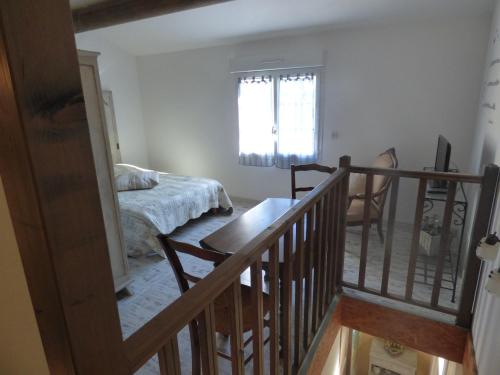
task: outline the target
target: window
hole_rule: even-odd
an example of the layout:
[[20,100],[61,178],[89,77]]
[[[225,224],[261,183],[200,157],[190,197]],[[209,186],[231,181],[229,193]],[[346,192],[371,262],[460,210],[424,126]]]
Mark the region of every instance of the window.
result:
[[315,71],[289,72],[280,71],[269,74],[247,75],[239,78],[238,83],[239,154],[240,164],[256,166],[271,166],[275,165],[280,168],[289,168],[291,164],[300,164],[318,161],[318,75]]

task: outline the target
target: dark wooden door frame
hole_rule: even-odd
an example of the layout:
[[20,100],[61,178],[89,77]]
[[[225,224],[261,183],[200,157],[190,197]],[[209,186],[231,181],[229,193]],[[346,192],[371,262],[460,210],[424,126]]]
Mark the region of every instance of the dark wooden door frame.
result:
[[83,97],[70,8],[68,0],[1,0],[0,5],[0,170],[34,308],[50,371],[55,374],[126,374],[128,366],[123,356],[121,332],[113,288],[113,283]]

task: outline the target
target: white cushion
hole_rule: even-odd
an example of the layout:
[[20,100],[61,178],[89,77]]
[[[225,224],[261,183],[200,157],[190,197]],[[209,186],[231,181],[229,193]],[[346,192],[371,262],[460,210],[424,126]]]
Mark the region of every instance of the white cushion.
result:
[[115,184],[118,191],[136,190],[145,189],[150,189],[159,184],[159,173],[156,171],[145,169],[128,164],[116,164],[114,167]]

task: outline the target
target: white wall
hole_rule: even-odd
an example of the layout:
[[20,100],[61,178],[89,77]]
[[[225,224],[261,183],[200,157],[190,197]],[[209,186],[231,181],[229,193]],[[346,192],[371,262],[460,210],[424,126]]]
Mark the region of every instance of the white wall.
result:
[[[500,165],[500,109],[500,86],[487,86],[487,82],[493,82],[500,78],[500,63],[490,67],[492,60],[500,58],[500,3],[498,0],[492,23],[489,46],[485,67],[483,83],[483,89],[477,123],[471,168],[479,172],[487,163],[495,163]],[[500,370],[500,359],[498,355],[500,346],[500,297],[494,297],[485,291],[484,286],[488,274],[494,265],[484,264],[483,274],[479,288],[479,296],[477,302],[473,325],[473,338],[478,366],[479,374],[490,375],[498,374]],[[492,229],[500,232],[500,214],[498,208],[500,206],[497,201],[497,210]],[[486,103],[496,103],[497,110],[493,111],[482,106]],[[500,267],[500,258],[495,261],[495,268]]]
[[148,167],[149,163],[144,127],[142,105],[136,58],[101,38],[95,36],[91,33],[76,34],[76,42],[79,49],[101,52],[98,61],[101,83],[103,90],[111,90],[113,95],[122,162]]
[[0,374],[20,375],[33,374],[48,375],[49,371],[29,292],[19,251],[4,191],[1,175],[0,178],[0,267]]
[[[446,134],[453,146],[452,159],[465,170],[468,166],[483,63],[490,18],[470,18],[443,22],[427,22],[418,24],[354,28],[234,45],[139,57],[138,63],[150,160],[152,168],[190,175],[198,175],[216,178],[223,182],[231,195],[259,199],[271,196],[290,196],[289,170],[242,166],[238,165],[238,136],[235,77],[230,74],[230,59],[253,55],[279,57],[281,51],[295,51],[298,57],[311,47],[326,51],[323,85],[322,121],[324,130],[322,163],[336,165],[341,154],[350,154],[356,164],[368,164],[378,153],[391,146],[396,147],[401,168],[419,168],[433,164],[438,133]],[[402,186],[401,202],[413,207],[414,203],[408,187]],[[402,206],[400,217],[413,217]],[[333,132],[339,133],[337,138],[332,137]]]

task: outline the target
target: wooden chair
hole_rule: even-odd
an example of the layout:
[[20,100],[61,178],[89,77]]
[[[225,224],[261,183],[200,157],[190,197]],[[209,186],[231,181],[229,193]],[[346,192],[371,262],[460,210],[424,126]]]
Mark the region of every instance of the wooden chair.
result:
[[291,166],[291,185],[292,199],[296,199],[296,192],[303,192],[312,191],[315,187],[296,187],[296,180],[295,173],[301,171],[314,171],[331,174],[338,169],[335,167],[329,167],[314,163],[312,164],[294,165],[293,163]]
[[[180,290],[182,294],[188,291],[190,287],[190,282],[194,284],[201,280],[200,278],[190,274],[185,271],[179,258],[177,253],[184,253],[199,259],[211,262],[217,265],[226,260],[230,255],[211,250],[199,248],[189,244],[175,241],[164,235],[160,234],[158,238],[164,250],[175,275]],[[215,319],[215,331],[226,337],[230,337],[231,333],[230,325],[231,321],[230,306],[230,301],[226,299],[226,295],[223,294],[214,301]],[[251,330],[253,321],[252,308],[251,287],[247,285],[241,284],[242,317],[243,333],[247,332]],[[197,375],[201,373],[200,364],[200,351],[198,327],[198,322],[194,320],[189,325],[192,356],[192,373]],[[263,292],[263,309],[264,317],[269,311],[269,295]],[[217,350],[218,355],[228,360],[232,360],[231,355]],[[245,348],[252,340],[251,336],[243,342]],[[251,353],[243,362],[246,364],[253,358]],[[269,336],[264,342],[265,345],[269,340]],[[266,326],[268,321],[264,321]]]
[[[374,175],[370,209],[370,224],[376,224],[379,236],[382,243],[384,242],[384,237],[382,225],[384,208],[386,199],[392,180],[391,176]],[[349,188],[349,192],[347,218],[347,226],[356,226],[363,225],[363,220],[365,200],[366,175],[360,174],[353,178]],[[394,148],[391,148],[378,155],[373,164],[373,167],[386,168],[398,168],[398,162]]]

